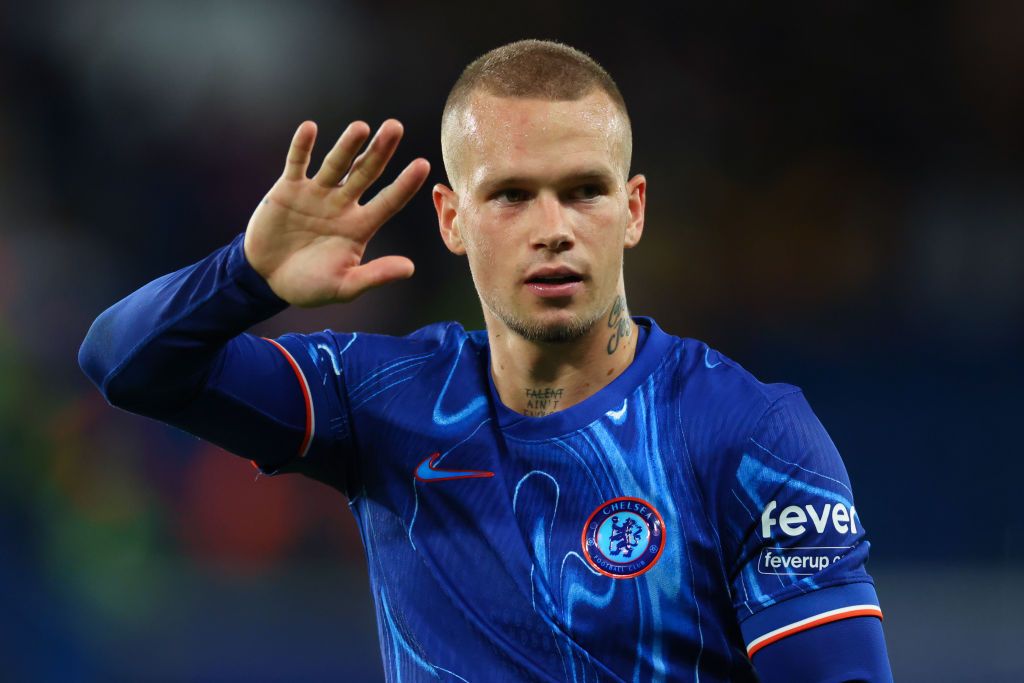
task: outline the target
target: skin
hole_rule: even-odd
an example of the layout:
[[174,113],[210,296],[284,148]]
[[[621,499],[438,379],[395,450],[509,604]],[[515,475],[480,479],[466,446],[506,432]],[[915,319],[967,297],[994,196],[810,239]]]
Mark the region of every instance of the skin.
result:
[[402,208],[425,181],[431,167],[424,158],[412,160],[392,183],[363,205],[359,200],[367,189],[382,173],[404,132],[401,123],[391,118],[384,122],[363,153],[357,154],[371,132],[369,126],[360,120],[348,125],[312,179],[306,176],[318,128],[313,121],[304,121],[295,132],[283,172],[249,220],[244,239],[244,253],[251,266],[266,279],[274,293],[292,305],[310,307],[349,302],[371,288],[412,276],[414,268],[412,261],[402,256],[384,256],[363,264],[362,259],[369,240],[385,222]]
[[[623,250],[637,245],[643,230],[647,180],[640,174],[627,179],[629,141],[628,123],[606,94],[598,90],[577,101],[554,101],[499,97],[477,92],[453,122],[469,133],[445,145],[452,187],[437,184],[432,192],[442,238],[450,251],[467,257],[484,313],[491,350],[492,374],[501,399],[509,407],[524,414],[541,415],[577,404],[610,382],[628,366],[635,354],[635,325],[626,313],[622,268]],[[525,278],[540,266],[565,265],[583,275],[582,287],[570,297],[555,299],[539,297],[525,285]],[[537,391],[557,392],[557,402],[537,403]],[[573,332],[570,341],[545,341]]]
[[[484,313],[491,348],[492,374],[502,401],[515,411],[542,416],[578,403],[608,384],[628,366],[635,354],[635,325],[627,315],[622,269],[623,250],[638,243],[643,229],[646,183],[642,174],[627,178],[630,144],[628,123],[606,95],[598,91],[573,102],[493,97],[477,92],[453,121],[459,125],[445,133],[445,155],[452,187],[438,184],[432,192],[442,238],[452,253],[467,256]],[[385,256],[363,263],[366,246],[377,230],[415,195],[430,171],[426,159],[415,159],[372,199],[360,203],[368,187],[381,176],[403,133],[402,124],[389,118],[361,153],[371,128],[359,120],[346,128],[311,179],[307,173],[317,132],[316,123],[305,120],[295,132],[283,172],[250,219],[244,241],[244,256],[277,295],[294,306],[310,307],[349,302],[371,288],[412,276],[414,264],[405,256]],[[570,266],[583,280],[571,297],[539,298],[523,281],[534,268],[553,265]]]

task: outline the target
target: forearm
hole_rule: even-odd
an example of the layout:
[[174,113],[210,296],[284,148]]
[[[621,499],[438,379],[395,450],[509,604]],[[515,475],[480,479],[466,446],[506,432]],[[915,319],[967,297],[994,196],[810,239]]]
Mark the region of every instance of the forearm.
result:
[[414,270],[411,260],[397,255],[361,262],[368,240],[422,185],[430,169],[424,159],[415,160],[372,200],[361,204],[359,199],[380,174],[402,136],[401,124],[386,120],[363,154],[356,154],[371,132],[363,122],[350,124],[313,178],[306,177],[317,126],[306,121],[296,130],[283,173],[251,216],[245,233],[198,263],[153,281],[103,312],[90,328],[78,355],[81,367],[111,405],[173,425],[253,461],[268,473],[297,471],[340,485],[345,479],[337,452],[351,447],[342,382],[333,360],[329,376],[308,360],[317,348],[331,348],[335,341],[330,330],[317,335],[290,334],[266,341],[244,331],[287,307],[288,302],[308,307],[350,302],[370,288],[409,277]]
[[283,310],[288,304],[274,294],[264,279],[249,266],[245,259],[241,233],[231,243],[192,265],[154,280],[107,309],[94,321],[79,351],[79,364],[111,404],[136,413],[157,416],[173,412],[188,404],[203,387],[207,376],[227,342],[253,325]]

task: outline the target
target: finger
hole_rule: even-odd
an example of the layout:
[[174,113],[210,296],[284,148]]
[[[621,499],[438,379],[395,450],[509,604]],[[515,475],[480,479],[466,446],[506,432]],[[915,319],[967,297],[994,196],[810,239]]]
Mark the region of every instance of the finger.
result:
[[382,124],[366,149],[353,163],[347,178],[342,186],[344,190],[343,195],[350,200],[359,197],[380,175],[393,154],[403,134],[404,129],[401,123],[394,119],[388,119]]
[[314,177],[314,181],[325,187],[333,187],[337,185],[349,170],[352,165],[354,157],[370,133],[370,128],[365,122],[356,121],[349,124],[325,158],[323,163]]
[[383,256],[356,267],[347,269],[338,288],[339,299],[343,301],[349,301],[372,288],[411,277],[414,271],[414,264],[410,259],[400,256]]
[[287,156],[285,168],[283,175],[287,180],[299,180],[305,178],[305,174],[309,164],[311,152],[316,138],[317,126],[314,121],[304,121],[299,126],[294,134]]
[[423,184],[429,174],[430,164],[426,159],[418,158],[409,163],[394,181],[378,193],[371,201],[366,204],[366,209],[371,212],[372,222],[377,226],[381,225],[402,209]]

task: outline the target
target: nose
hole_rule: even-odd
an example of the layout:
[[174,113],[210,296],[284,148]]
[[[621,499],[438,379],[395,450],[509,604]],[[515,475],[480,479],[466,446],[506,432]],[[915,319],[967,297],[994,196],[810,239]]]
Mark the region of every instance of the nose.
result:
[[545,193],[538,197],[536,204],[537,211],[533,221],[532,245],[537,249],[545,249],[555,252],[560,252],[570,249],[574,243],[574,235],[570,224],[565,214],[565,208],[556,196],[549,195]]

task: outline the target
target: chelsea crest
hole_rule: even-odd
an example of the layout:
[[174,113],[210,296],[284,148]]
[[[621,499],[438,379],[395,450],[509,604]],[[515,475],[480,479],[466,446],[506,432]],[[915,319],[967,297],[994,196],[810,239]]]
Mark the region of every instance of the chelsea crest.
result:
[[628,497],[619,497],[604,502],[592,512],[585,523],[582,535],[583,554],[591,566],[604,575],[618,579],[632,578],[649,570],[658,560],[664,548],[664,522],[659,512],[648,502],[638,498]]

